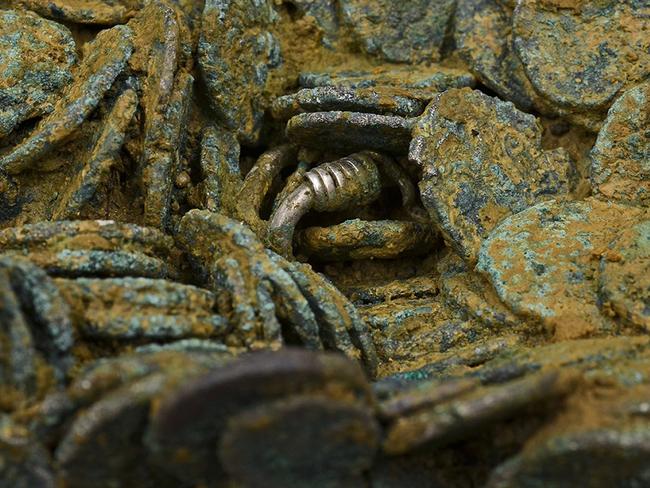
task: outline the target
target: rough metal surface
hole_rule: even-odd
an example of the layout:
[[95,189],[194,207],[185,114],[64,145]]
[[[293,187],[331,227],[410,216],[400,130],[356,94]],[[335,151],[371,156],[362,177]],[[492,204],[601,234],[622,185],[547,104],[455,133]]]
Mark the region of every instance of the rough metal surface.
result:
[[[293,395],[308,394],[322,395],[337,401],[367,404],[370,398],[370,393],[360,369],[355,368],[344,358],[334,355],[314,355],[301,351],[287,351],[283,354],[262,353],[242,359],[226,368],[215,370],[182,387],[177,393],[163,398],[151,420],[148,443],[158,459],[165,459],[165,470],[174,473],[186,482],[199,482],[206,479],[216,479],[225,468],[216,458],[215,445],[221,445],[221,458],[226,462],[236,455],[234,440],[243,441],[242,437],[232,432],[233,423],[245,424],[246,418],[240,417],[258,406]],[[238,476],[247,479],[255,473],[241,471],[241,461],[231,466]],[[337,418],[325,421],[323,427],[328,430],[330,422],[337,423]],[[372,435],[372,420],[368,419],[370,429]],[[299,455],[292,447],[288,446],[295,455]],[[311,440],[305,439],[311,446]]]
[[440,274],[441,282],[441,293],[447,303],[453,308],[459,310],[464,314],[496,329],[503,327],[514,328],[521,324],[521,320],[508,309],[500,300],[484,277],[471,270],[459,256],[453,253],[448,253],[445,257],[441,258],[437,265],[437,270]]
[[408,91],[420,89],[426,92],[440,92],[450,88],[459,88],[475,84],[475,78],[466,70],[436,65],[415,67],[401,67],[397,65],[383,65],[370,70],[354,69],[333,69],[326,72],[305,72],[300,74],[299,82],[302,87],[311,88],[322,86],[335,86],[351,88],[364,88],[384,86],[399,87]]
[[337,9],[336,0],[291,0],[291,4],[295,6],[297,10],[307,17],[311,17],[318,26],[323,31],[323,42],[327,45],[331,45],[338,35],[339,25],[340,24]]
[[[350,314],[347,299],[334,287],[327,286],[326,282],[308,267],[299,268],[271,251],[266,251],[252,231],[239,223],[222,215],[201,211],[192,211],[185,216],[181,224],[180,244],[192,257],[207,286],[218,294],[219,309],[230,322],[236,324],[235,335],[242,345],[282,342],[282,328],[288,333],[288,338],[312,349],[321,349],[325,344],[363,359],[370,372],[375,369],[374,345],[364,336],[368,334],[367,327],[355,313]],[[342,334],[344,343],[335,337]]]
[[207,0],[202,17],[203,27],[199,45],[198,58],[213,109],[220,119],[228,128],[237,130],[240,137],[249,140],[254,140],[259,131],[264,108],[262,101],[262,95],[265,90],[270,70],[278,67],[282,63],[279,42],[268,29],[277,17],[270,1],[253,2],[246,0],[236,0],[224,2],[215,0]]
[[124,22],[134,15],[138,9],[145,3],[139,0],[44,0],[18,0],[16,3],[53,20],[89,24],[109,25]]
[[[234,478],[246,485],[263,485],[271,487],[300,487],[310,483],[322,486],[352,486],[363,482],[363,472],[370,467],[378,446],[379,429],[371,409],[359,401],[334,401],[330,398],[313,395],[295,396],[287,400],[281,400],[241,414],[230,421],[220,445],[220,457],[226,469]],[[260,464],[276,466],[271,470],[261,473],[257,468]],[[279,451],[284,453],[283,463],[275,463]]]
[[155,229],[147,228],[111,221],[62,221],[58,222],[45,222],[0,230],[0,250],[2,254],[24,256],[53,275],[76,276],[138,276],[161,277],[173,276],[175,272],[171,257],[173,253],[173,240]]
[[91,204],[101,185],[107,181],[111,168],[116,164],[120,150],[124,141],[126,130],[136,110],[138,101],[136,93],[132,90],[126,90],[116,101],[106,121],[106,125],[103,129],[88,158],[88,163],[75,177],[73,181],[61,197],[53,214],[53,219],[64,220],[78,218],[86,205]]
[[12,132],[20,123],[51,111],[57,95],[72,79],[71,70],[77,60],[74,41],[70,33],[65,27],[43,19],[32,13],[13,10],[1,10],[0,15],[0,64],[3,68],[0,72],[0,139]]
[[566,202],[552,201],[538,204],[503,221],[482,244],[477,267],[491,282],[500,298],[516,312],[540,321],[559,339],[573,338],[616,330],[607,310],[601,311],[597,294],[599,261],[615,260],[620,251],[612,242],[620,232],[644,218],[647,213],[640,209],[605,203],[592,199],[582,202]]
[[650,83],[646,82],[624,93],[612,106],[591,152],[591,178],[595,195],[599,198],[637,205],[650,205],[650,135],[648,128],[650,121]]
[[433,220],[439,225],[448,244],[470,264],[475,263],[479,246],[493,228],[506,217],[521,211],[540,200],[568,194],[572,186],[573,163],[565,150],[543,151],[541,145],[541,130],[535,118],[518,110],[511,104],[468,89],[446,91],[434,99],[414,129],[409,155],[410,160],[419,165],[423,172],[420,188],[423,202]]
[[101,32],[88,50],[89,55],[78,66],[75,75],[75,83],[69,84],[55,105],[52,112],[38,124],[31,135],[8,153],[0,156],[0,169],[10,173],[17,173],[32,167],[37,160],[48,153],[55,146],[71,136],[97,106],[104,95],[124,68],[133,50],[131,30],[125,26],[117,26],[111,29]]
[[340,0],[340,7],[344,23],[350,25],[364,49],[369,53],[394,62],[406,62],[437,61],[448,30],[448,24],[454,12],[455,0],[432,1],[428,0],[415,0],[401,3],[388,0],[380,0],[373,2],[366,2],[362,0]]
[[237,195],[242,185],[241,173],[239,165],[240,147],[233,133],[212,127],[208,127],[203,135],[202,141],[201,164],[201,176],[203,177],[204,209],[219,212],[232,216],[237,203]]
[[623,230],[611,246],[616,254],[613,258],[603,260],[601,267],[600,290],[604,309],[610,309],[625,321],[633,325],[641,327],[646,330],[650,330],[650,290],[648,286],[650,266],[650,221],[642,220],[631,227]]
[[454,38],[460,55],[466,59],[473,72],[485,85],[502,97],[515,103],[520,109],[528,111],[533,108],[539,98],[526,76],[520,60],[513,49],[511,32],[512,10],[500,4],[499,0],[458,0],[455,15]]
[[211,292],[187,285],[156,279],[127,277],[102,279],[82,278],[74,280],[57,280],[57,285],[70,304],[79,323],[77,329],[82,336],[103,340],[125,341],[143,339],[170,341],[189,337],[198,338],[224,337],[227,331],[227,325],[224,319],[215,313],[216,298]]
[[646,0],[412,0],[0,0],[0,488],[363,487],[502,488],[648,486],[648,396],[650,392],[648,193],[648,5]]
[[408,119],[394,116],[352,112],[336,111],[332,112],[317,112],[296,115],[287,122],[286,136],[305,146],[317,148],[321,147],[324,140],[329,140],[331,148],[342,151],[353,152],[364,148],[390,152],[403,153],[408,147],[414,119]]
[[388,87],[354,89],[350,88],[325,86],[311,89],[302,89],[295,94],[277,98],[271,108],[274,118],[286,119],[303,112],[347,111],[371,113],[409,117],[414,117],[421,114],[432,95],[420,94],[414,91],[412,95],[403,89],[392,89]]
[[564,2],[560,0],[526,0],[518,3],[513,20],[514,45],[528,77],[537,90],[551,101],[562,106],[577,108],[607,108],[617,95],[650,75],[650,40],[648,36],[650,7],[645,1]]
[[381,258],[386,259],[394,258],[404,254],[425,254],[431,250],[437,242],[437,235],[430,227],[412,222],[390,221],[364,221],[357,219],[346,221],[338,225],[327,227],[310,227],[304,230],[298,238],[298,252],[310,258],[323,261],[332,260]]
[[1,486],[5,487],[28,488],[34,487],[43,488],[50,488],[56,485],[56,477],[51,467],[51,460],[46,448],[30,436],[29,432],[6,417],[0,424],[0,457],[1,463],[0,472]]

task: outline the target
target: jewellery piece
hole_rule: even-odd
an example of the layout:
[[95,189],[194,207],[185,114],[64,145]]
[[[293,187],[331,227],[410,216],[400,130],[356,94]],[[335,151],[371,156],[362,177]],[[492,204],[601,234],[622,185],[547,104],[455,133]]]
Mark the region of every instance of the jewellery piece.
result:
[[382,185],[377,160],[383,157],[376,153],[365,151],[331,162],[325,163],[305,173],[305,181],[284,199],[272,214],[270,221],[268,238],[270,247],[283,256],[292,256],[292,241],[295,228],[300,219],[310,210],[323,211],[333,211],[341,209],[354,203],[360,205],[368,204],[378,198]]

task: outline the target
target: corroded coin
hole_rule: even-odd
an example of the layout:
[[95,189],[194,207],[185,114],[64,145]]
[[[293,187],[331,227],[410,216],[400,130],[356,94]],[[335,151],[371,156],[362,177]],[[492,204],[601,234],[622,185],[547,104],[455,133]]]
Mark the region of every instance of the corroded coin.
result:
[[512,10],[500,4],[499,0],[458,0],[454,19],[455,23],[454,36],[459,53],[468,63],[471,69],[483,83],[502,97],[513,102],[522,110],[531,110],[539,97],[535,92],[527,77],[520,60],[514,51],[512,44]]
[[223,466],[234,478],[250,486],[289,487],[299,487],[311,484],[323,486],[353,486],[362,482],[362,473],[371,466],[378,444],[379,429],[371,409],[362,403],[353,402],[312,395],[298,395],[246,411],[229,420],[219,450]]
[[277,353],[261,353],[245,357],[226,368],[219,369],[186,385],[161,400],[153,414],[149,428],[148,443],[163,468],[190,482],[218,479],[225,468],[217,461],[215,447],[219,443],[230,418],[249,408],[295,394],[330,392],[363,402],[368,401],[370,393],[362,372],[354,363],[340,356],[319,354],[296,350]]
[[166,277],[176,275],[171,257],[174,255],[173,240],[156,229],[112,221],[79,221],[44,222],[0,230],[0,250],[2,254],[24,256],[53,275],[76,276],[123,276]]
[[269,79],[269,71],[279,66],[282,62],[279,41],[270,30],[271,25],[277,20],[277,15],[270,0],[252,2],[247,0],[236,0],[225,2],[213,0],[208,0],[203,11],[201,35],[198,51],[198,60],[202,70],[211,104],[221,121],[227,128],[237,130],[240,137],[248,141],[254,141],[259,134],[261,121],[265,107],[262,98]]
[[423,202],[433,220],[440,228],[448,244],[471,265],[476,262],[478,249],[482,241],[497,224],[506,217],[526,209],[537,201],[568,194],[573,185],[573,164],[567,153],[561,148],[550,151],[543,150],[541,144],[541,129],[535,117],[518,110],[512,104],[469,89],[451,89],[436,97],[416,124],[410,148],[409,159],[421,167],[423,172],[420,189]]
[[51,111],[56,100],[56,96],[72,79],[72,69],[77,60],[75,43],[69,30],[63,26],[51,21],[46,20],[29,11],[7,10],[0,10],[0,82],[0,139],[9,134],[20,124],[26,120],[38,117]]
[[402,3],[389,0],[381,0],[370,2],[358,0],[340,0],[340,7],[344,22],[351,26],[363,47],[368,53],[377,55],[389,61],[415,63],[425,61],[436,61],[440,58],[442,46],[445,40],[448,24],[453,14],[455,4],[455,0],[446,0],[434,2],[430,0],[414,0]]
[[603,308],[611,307],[614,313],[627,322],[650,331],[650,220],[643,220],[630,228],[624,229],[611,245],[613,252],[612,256],[605,255],[602,262],[600,290],[603,302]]
[[634,0],[622,2],[611,0],[592,2],[587,1],[567,2],[560,0],[526,0],[518,3],[513,20],[514,46],[529,79],[538,91],[553,102],[561,106],[588,109],[600,109],[608,107],[618,94],[647,77],[650,72],[650,7],[647,2]]
[[0,488],[54,488],[56,484],[56,476],[54,472],[49,454],[46,448],[30,436],[28,431],[7,418],[1,418],[0,423]]
[[633,204],[650,205],[650,130],[650,81],[631,89],[618,98],[611,108],[591,152],[591,178],[595,195],[599,198]]
[[457,255],[450,252],[438,262],[437,270],[440,274],[441,290],[446,302],[453,308],[461,310],[462,312],[491,327],[514,327],[520,324],[521,320],[512,313],[500,300],[489,283],[479,274],[470,270],[466,263]]
[[501,299],[516,312],[541,321],[558,340],[617,330],[610,317],[600,311],[597,293],[600,256],[606,260],[615,258],[621,251],[610,244],[622,230],[634,225],[644,218],[644,211],[638,208],[604,203],[594,199],[579,202],[552,201],[538,204],[507,219],[494,229],[481,247],[477,267],[490,281]]
[[115,278],[99,279],[79,278],[75,280],[58,279],[56,283],[71,305],[79,322],[78,331],[85,337],[99,340],[130,341],[142,339],[167,341],[192,337],[197,338],[207,338],[224,337],[228,328],[225,320],[215,312],[216,298],[211,292],[195,287],[158,279],[140,278]]
[[144,2],[139,0],[24,0],[19,0],[18,3],[44,16],[57,20],[77,23],[107,25],[122,23],[134,15]]
[[423,255],[431,251],[438,241],[436,232],[428,226],[413,222],[384,220],[378,221],[362,221],[358,219],[354,219],[329,227],[310,227],[301,232],[298,238],[299,253],[320,261],[332,260],[377,258],[388,259],[397,257],[401,255]]
[[34,163],[63,141],[72,136],[77,128],[88,118],[124,68],[128,59],[133,51],[132,31],[127,26],[117,26],[101,32],[88,47],[88,54],[78,66],[75,73],[75,83],[67,84],[65,90],[48,116],[41,120],[32,133],[28,137],[6,154],[0,156],[0,170],[15,174],[33,167]]
[[181,383],[223,365],[228,359],[222,355],[178,352],[159,352],[128,355],[92,363],[63,394],[54,394],[43,412],[57,430],[61,431],[57,438],[54,454],[60,473],[60,478],[67,486],[82,487],[91,485],[104,487],[117,486],[174,486],[179,482],[151,464],[143,438],[153,402],[168,389],[176,387]]
[[296,94],[280,97],[273,102],[272,111],[275,118],[285,119],[304,112],[346,111],[372,113],[409,117],[413,117],[421,114],[427,102],[433,96],[413,90],[410,93],[407,89],[385,87],[373,88],[351,88],[326,86],[300,90]]
[[472,74],[461,68],[456,68],[434,64],[430,66],[404,67],[397,65],[388,64],[378,66],[371,70],[339,68],[335,67],[324,72],[302,72],[299,77],[299,82],[302,87],[309,88],[324,86],[331,86],[351,88],[388,87],[402,88],[407,91],[412,90],[420,90],[431,93],[441,92],[447,89],[454,88],[470,87],[474,85],[476,80]]
[[287,122],[286,136],[303,145],[316,148],[321,147],[323,140],[327,139],[331,141],[331,148],[336,150],[352,152],[362,149],[371,149],[396,153],[404,153],[408,149],[411,131],[415,119],[386,115],[339,111],[298,114]]

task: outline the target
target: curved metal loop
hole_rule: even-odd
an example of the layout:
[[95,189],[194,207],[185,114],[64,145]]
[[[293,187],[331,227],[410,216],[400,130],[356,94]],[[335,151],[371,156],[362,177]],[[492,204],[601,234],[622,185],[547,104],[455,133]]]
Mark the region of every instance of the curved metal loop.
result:
[[402,167],[394,161],[394,159],[386,155],[372,151],[372,156],[380,163],[379,167],[384,178],[395,183],[399,189],[402,196],[402,204],[409,216],[416,222],[423,224],[428,224],[429,220],[425,210],[418,204],[419,198],[418,193],[412,181]]
[[305,173],[304,182],[283,199],[273,213],[269,222],[268,239],[270,247],[280,254],[287,257],[292,255],[292,241],[295,228],[300,219],[310,210],[325,211],[333,211],[341,209],[352,204],[363,205],[378,199],[382,186],[381,175],[376,161],[377,153],[365,151],[331,162],[327,162]]
[[260,210],[265,197],[272,185],[273,181],[285,167],[295,163],[298,148],[288,143],[277,147],[262,154],[248,173],[237,196],[236,211],[237,218],[245,222],[260,238],[266,235],[268,223],[260,217]]

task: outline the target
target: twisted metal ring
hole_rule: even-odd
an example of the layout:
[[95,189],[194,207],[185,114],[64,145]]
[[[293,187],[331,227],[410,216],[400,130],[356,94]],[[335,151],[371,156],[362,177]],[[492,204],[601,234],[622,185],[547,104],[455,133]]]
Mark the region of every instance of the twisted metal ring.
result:
[[342,209],[351,204],[364,205],[378,199],[382,186],[380,174],[376,159],[380,156],[375,153],[365,151],[331,162],[325,163],[307,172],[304,176],[304,182],[288,195],[284,199],[271,215],[268,238],[271,249],[284,256],[291,256],[294,230],[300,219],[310,210],[331,211]]

